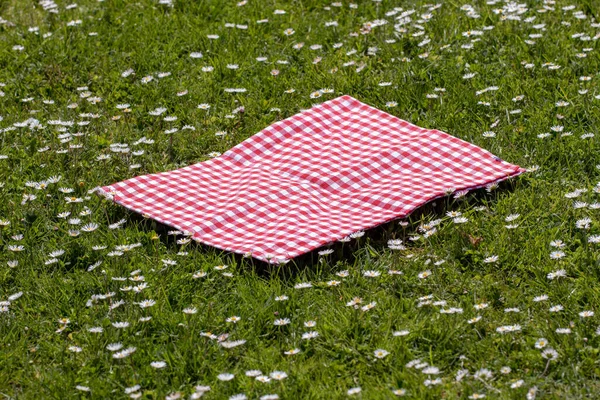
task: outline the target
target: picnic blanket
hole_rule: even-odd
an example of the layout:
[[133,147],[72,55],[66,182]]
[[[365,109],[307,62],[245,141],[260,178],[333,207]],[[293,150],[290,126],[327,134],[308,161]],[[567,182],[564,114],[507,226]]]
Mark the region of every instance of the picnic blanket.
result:
[[474,189],[521,174],[525,169],[504,161],[485,150],[438,130],[421,128],[361,102],[349,96],[341,96],[271,125],[216,158],[172,171],[141,176],[99,188],[98,192],[127,208],[182,231],[190,233],[194,240],[224,250],[247,255],[270,262],[285,262],[299,255],[344,238],[353,233],[404,217],[429,201],[456,191]]

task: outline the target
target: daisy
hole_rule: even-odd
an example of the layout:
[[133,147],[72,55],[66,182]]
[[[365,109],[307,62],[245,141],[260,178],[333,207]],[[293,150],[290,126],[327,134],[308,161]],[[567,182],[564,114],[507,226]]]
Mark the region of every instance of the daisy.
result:
[[275,380],[282,380],[288,377],[287,373],[286,373],[282,371],[274,371],[269,374],[270,378],[274,379]]
[[151,307],[156,304],[156,301],[152,300],[144,300],[138,303],[138,304],[140,308],[147,308]]
[[511,383],[510,387],[513,389],[515,389],[519,388],[524,384],[524,380],[518,380],[512,383]]
[[418,276],[420,279],[424,279],[432,275],[432,274],[431,270],[425,270],[427,271],[420,272],[418,275]]
[[493,255],[493,256],[486,257],[483,261],[485,263],[492,263],[496,262],[499,258],[497,255]]
[[294,286],[295,289],[299,289],[310,288],[312,287],[312,284],[309,282],[305,282],[303,283],[299,283]]
[[474,393],[471,395],[467,397],[470,399],[482,399],[486,397],[486,395],[482,393]]
[[475,372],[475,373],[473,376],[477,379],[489,379],[493,378],[493,372],[486,368],[482,368]]
[[218,375],[217,378],[218,379],[222,381],[228,381],[232,380],[235,376],[234,374],[228,373],[222,373]]
[[545,359],[552,360],[556,360],[558,357],[558,352],[555,350],[551,348],[546,348],[548,349],[543,350],[541,354],[541,356]]
[[423,373],[429,375],[436,375],[441,373],[440,369],[434,366],[427,366],[420,371]]
[[503,333],[517,332],[521,330],[521,326],[519,325],[508,325],[506,326],[501,326],[496,329],[497,332],[501,333],[505,334]]
[[167,363],[163,361],[154,361],[149,364],[154,368],[159,369],[165,368],[167,365]]
[[374,351],[374,356],[377,358],[382,359],[386,357],[390,353],[386,350],[382,349],[379,349]]
[[364,312],[368,311],[372,309],[376,306],[377,303],[374,301],[371,302],[367,304],[360,308]]
[[310,331],[303,334],[302,335],[302,339],[308,340],[313,339],[319,336],[319,333],[316,331]]
[[547,279],[552,280],[563,277],[566,277],[567,275],[566,271],[563,269],[561,269],[547,274]]
[[381,272],[373,270],[368,270],[363,273],[363,276],[368,277],[377,277],[381,275]]

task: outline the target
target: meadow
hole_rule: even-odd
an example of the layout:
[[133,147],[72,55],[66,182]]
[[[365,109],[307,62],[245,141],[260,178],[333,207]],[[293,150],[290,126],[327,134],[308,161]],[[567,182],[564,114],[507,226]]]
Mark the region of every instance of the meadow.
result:
[[[0,393],[4,398],[213,399],[566,399],[597,398],[600,390],[600,284],[600,102],[599,75],[600,4],[597,0],[512,2],[496,0],[466,2],[273,0],[0,0]],[[213,158],[273,123],[345,93],[424,128],[435,128],[475,144],[529,171],[502,184],[436,201],[408,217],[281,265],[272,265],[200,245],[175,232],[98,196],[94,188],[139,175],[171,170]]]

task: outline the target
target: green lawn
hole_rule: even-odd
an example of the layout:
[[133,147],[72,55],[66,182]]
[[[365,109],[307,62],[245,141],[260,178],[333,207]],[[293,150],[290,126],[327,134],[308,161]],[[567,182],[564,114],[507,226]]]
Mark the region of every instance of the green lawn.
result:
[[[415,399],[564,399],[597,398],[600,387],[599,309],[600,301],[600,107],[599,73],[600,3],[596,0],[508,3],[501,1],[452,2],[348,1],[172,0],[172,6],[153,0],[62,1],[1,0],[0,15],[0,394],[7,398],[143,398],[254,399],[334,399],[342,398],[387,399],[399,396]],[[507,161],[528,168],[529,172],[492,190],[478,190],[460,198],[449,197],[349,243],[335,245],[331,256],[312,254],[285,265],[269,265],[193,243],[182,244],[168,229],[96,196],[92,189],[141,174],[166,171],[210,159],[278,120],[344,93],[425,128],[436,128],[487,149]],[[406,250],[390,250],[388,239],[403,239]]]

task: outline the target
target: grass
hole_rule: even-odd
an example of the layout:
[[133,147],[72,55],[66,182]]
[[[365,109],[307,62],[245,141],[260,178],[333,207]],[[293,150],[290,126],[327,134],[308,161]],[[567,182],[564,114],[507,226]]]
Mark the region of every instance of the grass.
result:
[[[506,4],[476,1],[471,9],[453,1],[433,10],[424,1],[399,3],[358,1],[356,7],[315,0],[237,2],[174,0],[172,7],[153,0],[80,0],[74,8],[59,0],[54,14],[32,0],[0,1],[0,91],[0,249],[0,301],[4,301],[0,315],[0,393],[7,398],[165,398],[190,397],[198,384],[212,387],[203,396],[220,400],[243,392],[251,399],[274,393],[285,399],[347,398],[388,399],[396,394],[415,399],[518,398],[596,398],[600,385],[598,316],[580,317],[582,311],[600,311],[598,221],[600,147],[597,140],[600,118],[597,1],[531,3],[523,14]],[[344,93],[423,127],[441,129],[533,171],[491,191],[480,190],[458,199],[442,199],[408,218],[406,227],[397,222],[355,240],[329,257],[313,254],[283,266],[270,266],[194,244],[179,245],[168,230],[91,194],[93,188],[138,175],[169,170],[209,159],[212,152],[223,152],[276,121]],[[259,369],[265,375],[282,370],[288,377],[262,384],[244,372]],[[119,360],[106,346],[115,342],[137,350]],[[389,238],[404,240],[408,249],[394,252],[385,245]],[[228,349],[218,344],[220,334],[230,334],[226,341],[245,340],[244,344]],[[366,311],[345,305],[357,297],[376,306]],[[418,227],[438,221],[436,234],[423,236]],[[469,222],[455,225],[447,212],[460,212]],[[502,335],[496,328],[516,325],[520,330]],[[310,94],[327,87],[335,92],[314,97]],[[140,285],[142,278],[147,287],[123,292],[123,287]],[[145,309],[136,304],[146,298],[156,303]],[[86,233],[81,226],[95,222],[99,228]],[[290,318],[291,324],[274,326],[277,318]],[[236,376],[228,382],[216,377],[226,372]],[[318,331],[318,338],[301,339],[308,331]],[[385,358],[374,357],[379,348],[390,352]],[[244,93],[227,93],[225,88],[245,88]],[[167,109],[159,116],[148,114],[160,106]],[[301,282],[312,282],[312,288],[294,289]],[[65,196],[80,198],[81,202],[65,203]],[[371,269],[382,273],[377,277],[364,277]],[[560,250],[565,255],[553,260],[550,253]],[[165,361],[164,369],[151,366],[154,361]],[[387,20],[368,29],[366,22]],[[154,142],[135,145],[142,136]],[[126,329],[113,326],[115,322],[128,322]],[[404,10],[416,10],[407,21]],[[440,313],[455,307],[463,312]],[[545,337],[546,348],[535,347]],[[564,248],[550,246],[560,239]],[[195,315],[182,312],[195,306]],[[418,278],[427,269],[432,276]]]

